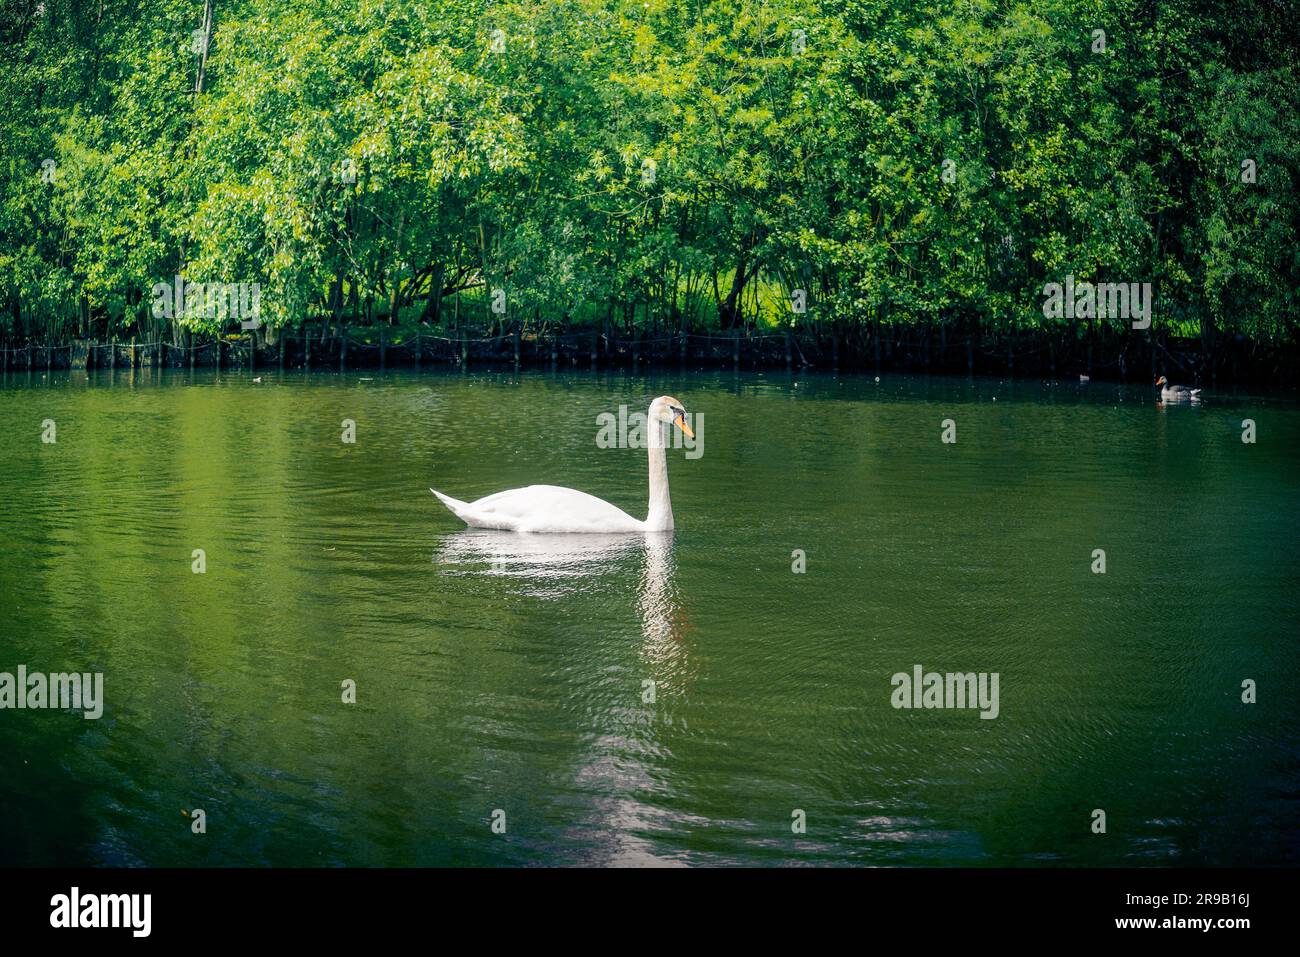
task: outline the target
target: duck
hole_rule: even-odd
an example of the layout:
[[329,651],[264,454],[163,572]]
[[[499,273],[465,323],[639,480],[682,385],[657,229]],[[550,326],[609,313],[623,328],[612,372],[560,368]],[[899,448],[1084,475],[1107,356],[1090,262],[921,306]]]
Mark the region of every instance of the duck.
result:
[[647,416],[647,448],[649,467],[649,499],[647,517],[643,521],[599,498],[578,490],[550,485],[535,485],[498,492],[471,502],[460,501],[435,489],[429,489],[454,515],[471,527],[533,533],[559,534],[564,533],[595,534],[661,532],[674,530],[674,521],[670,499],[665,448],[664,426],[677,427],[687,438],[694,439],[694,433],[687,421],[683,404],[672,396],[659,396],[650,404]]
[[1180,385],[1169,384],[1166,377],[1162,375],[1156,380],[1155,385],[1162,387],[1161,398],[1166,401],[1197,400],[1202,390]]

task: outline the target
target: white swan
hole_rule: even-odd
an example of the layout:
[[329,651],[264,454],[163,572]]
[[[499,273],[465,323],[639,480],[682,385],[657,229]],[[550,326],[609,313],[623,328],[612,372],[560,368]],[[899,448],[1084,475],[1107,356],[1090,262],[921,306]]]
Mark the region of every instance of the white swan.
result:
[[586,493],[564,487],[537,485],[503,491],[467,503],[430,489],[450,511],[470,526],[522,532],[553,533],[594,533],[653,532],[673,530],[674,524],[669,493],[663,425],[673,424],[691,439],[695,435],[685,420],[685,410],[677,399],[662,395],[651,403],[647,417],[647,447],[649,462],[649,505],[647,518],[642,522],[613,505]]

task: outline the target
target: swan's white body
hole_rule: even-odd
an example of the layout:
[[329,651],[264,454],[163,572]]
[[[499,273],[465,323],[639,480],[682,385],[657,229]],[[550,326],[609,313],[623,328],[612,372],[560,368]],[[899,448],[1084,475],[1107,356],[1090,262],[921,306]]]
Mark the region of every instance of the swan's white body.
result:
[[[649,530],[647,522],[636,519],[610,503],[578,490],[548,485],[534,485],[500,492],[467,503],[430,489],[449,510],[472,527],[543,533],[588,533],[639,532]],[[667,528],[672,527],[670,514]]]
[[670,397],[661,397],[653,401],[648,414],[649,504],[647,518],[642,522],[608,502],[581,491],[550,485],[534,485],[495,493],[471,502],[458,500],[432,489],[433,494],[455,515],[472,527],[539,533],[609,533],[670,531],[674,526],[669,490],[662,422],[675,424],[689,434],[680,403]]

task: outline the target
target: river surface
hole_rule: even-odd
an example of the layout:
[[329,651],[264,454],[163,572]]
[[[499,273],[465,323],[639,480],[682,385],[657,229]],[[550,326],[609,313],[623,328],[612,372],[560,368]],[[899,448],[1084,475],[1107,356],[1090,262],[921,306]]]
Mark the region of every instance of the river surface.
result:
[[[103,716],[91,721],[75,710],[0,709],[0,863],[30,865],[1226,865],[1300,862],[1300,698],[1296,689],[1300,578],[1300,410],[1285,399],[1208,393],[1200,406],[1163,406],[1144,388],[974,379],[706,374],[390,373],[252,374],[117,372],[10,373],[0,385],[0,671],[103,673]],[[469,532],[430,495],[429,486],[464,500],[531,483],[573,486],[645,515],[646,451],[598,442],[601,413],[638,412],[666,392],[696,415],[697,447],[669,453],[675,533],[594,538]],[[894,675],[926,672],[998,675],[996,707],[899,708]],[[1242,442],[1243,418],[1255,421],[1256,442]]]

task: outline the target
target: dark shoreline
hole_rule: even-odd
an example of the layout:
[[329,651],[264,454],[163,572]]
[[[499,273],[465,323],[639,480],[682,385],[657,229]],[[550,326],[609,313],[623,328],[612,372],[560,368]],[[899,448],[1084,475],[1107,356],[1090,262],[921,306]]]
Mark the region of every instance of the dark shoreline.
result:
[[773,370],[783,368],[823,372],[897,373],[1095,380],[1149,384],[1158,374],[1194,386],[1266,386],[1269,391],[1295,392],[1300,364],[1295,347],[1266,347],[1248,341],[1220,340],[1212,353],[1204,350],[1202,340],[1122,333],[1069,340],[1039,335],[959,336],[912,326],[895,328],[877,336],[857,334],[842,339],[821,330],[668,334],[617,337],[593,328],[535,334],[516,329],[493,335],[420,330],[418,338],[406,329],[404,341],[384,328],[366,327],[362,336],[349,329],[341,335],[263,334],[203,338],[195,335],[184,345],[155,341],[79,342],[0,347],[0,371],[166,367],[335,370],[475,366],[592,370],[605,368]]

